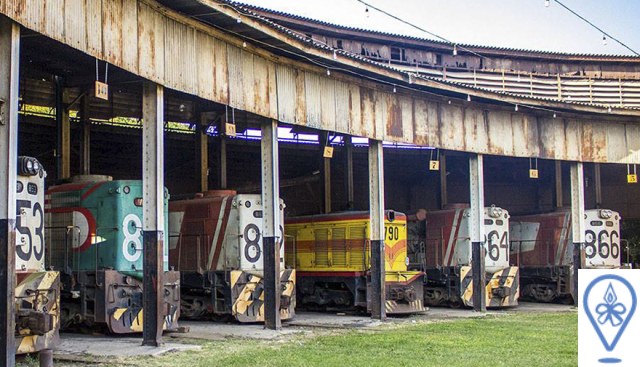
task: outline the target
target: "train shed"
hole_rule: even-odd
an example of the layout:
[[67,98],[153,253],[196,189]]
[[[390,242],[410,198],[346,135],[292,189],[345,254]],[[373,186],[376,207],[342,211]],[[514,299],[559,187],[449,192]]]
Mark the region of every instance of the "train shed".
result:
[[[521,215],[569,206],[574,216],[583,217],[585,208],[616,209],[626,220],[640,220],[640,189],[633,182],[640,159],[640,57],[558,54],[465,45],[483,57],[444,44],[350,29],[224,0],[0,0],[0,292],[6,296],[0,304],[1,356],[4,366],[14,366],[14,314],[17,156],[36,156],[48,170],[47,185],[81,174],[98,174],[143,180],[144,345],[162,345],[162,292],[157,285],[162,277],[164,214],[162,207],[165,185],[173,198],[217,188],[262,194],[264,222],[265,327],[280,329],[277,243],[280,235],[279,198],[285,199],[287,215],[319,214],[355,209],[371,212],[373,318],[384,319],[384,213],[387,208],[412,214],[419,209],[436,210],[455,202],[470,204],[474,258],[479,259],[483,241],[484,206],[494,204]],[[581,225],[573,225],[574,255],[579,260],[585,240]],[[483,293],[478,291],[474,308],[485,310]],[[484,284],[481,261],[473,284]]]

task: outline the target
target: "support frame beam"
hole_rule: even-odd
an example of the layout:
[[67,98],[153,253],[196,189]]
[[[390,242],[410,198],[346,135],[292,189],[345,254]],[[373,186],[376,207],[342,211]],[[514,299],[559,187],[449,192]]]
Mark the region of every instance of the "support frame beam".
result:
[[484,179],[483,156],[479,154],[472,154],[469,161],[470,175],[470,237],[472,248],[472,266],[473,288],[473,306],[475,311],[486,312],[486,277],[484,260],[485,255],[484,213]]
[[262,123],[261,149],[262,169],[263,238],[263,244],[264,254],[263,258],[264,278],[264,316],[265,328],[273,330],[281,330],[280,301],[280,257],[279,244],[282,239],[280,229],[284,223],[280,223],[279,164],[278,139],[277,140],[278,122],[273,119]]
[[584,172],[583,163],[579,162],[571,162],[570,172],[571,190],[571,216],[572,228],[573,250],[573,291],[574,305],[577,306],[578,302],[577,292],[578,288],[578,271],[582,266],[582,258],[583,248],[585,241],[585,209],[584,186]]
[[15,367],[15,287],[16,275],[15,271],[16,201],[16,191],[18,156],[18,110],[19,96],[20,26],[6,17],[0,15],[0,101],[0,156],[0,327],[0,364],[9,367]]
[[373,319],[386,320],[385,256],[385,215],[384,192],[384,165],[383,146],[382,141],[372,140],[370,138],[368,151],[369,167],[369,193],[370,227],[369,231],[370,235],[371,253],[371,288],[370,302],[371,316]]
[[163,344],[162,336],[164,320],[163,310],[164,296],[164,225],[165,221],[164,213],[164,87],[151,82],[143,82],[143,89],[143,253],[143,345],[159,347]]

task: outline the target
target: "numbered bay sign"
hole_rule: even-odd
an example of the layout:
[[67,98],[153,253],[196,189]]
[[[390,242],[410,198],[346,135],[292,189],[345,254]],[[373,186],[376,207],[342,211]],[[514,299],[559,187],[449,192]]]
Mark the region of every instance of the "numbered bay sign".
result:
[[627,178],[628,183],[637,183],[638,181],[638,179],[637,174],[629,174],[628,173]]
[[332,158],[333,156],[333,154],[334,148],[330,146],[325,146],[324,148],[323,157],[326,158]]
[[530,169],[529,172],[529,177],[533,179],[538,179],[539,177],[539,173],[537,169]]
[[225,134],[228,136],[235,137],[236,135],[236,125],[232,123],[226,123],[225,126]]
[[109,88],[108,84],[97,81],[95,83],[95,97],[99,99],[105,100],[109,100]]
[[437,160],[430,160],[429,167],[430,170],[434,171],[438,171],[439,169],[439,161]]

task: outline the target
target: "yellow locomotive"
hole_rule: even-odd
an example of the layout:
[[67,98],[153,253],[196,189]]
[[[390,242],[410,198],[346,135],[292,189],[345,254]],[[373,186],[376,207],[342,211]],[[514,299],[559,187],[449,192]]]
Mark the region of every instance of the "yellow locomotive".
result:
[[[369,212],[345,212],[330,214],[298,217],[285,220],[285,234],[287,238],[285,254],[287,265],[296,269],[298,279],[297,292],[299,305],[313,309],[358,309],[370,311],[370,257],[371,253],[369,235],[370,221]],[[427,311],[423,304],[423,281],[424,273],[420,271],[408,271],[407,244],[407,219],[405,214],[387,210],[385,214],[385,257],[386,313],[391,314],[403,314]]]

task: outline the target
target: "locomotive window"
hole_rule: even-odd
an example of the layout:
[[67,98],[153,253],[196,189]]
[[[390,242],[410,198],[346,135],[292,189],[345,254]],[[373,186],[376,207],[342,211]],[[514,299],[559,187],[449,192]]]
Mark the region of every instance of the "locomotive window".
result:
[[262,218],[263,216],[263,212],[260,210],[257,210],[253,211],[253,216],[256,218]]
[[32,183],[28,183],[27,186],[27,192],[32,195],[36,195],[38,192],[38,188],[36,184]]
[[484,222],[485,225],[493,225],[493,223],[494,223],[492,219],[485,219]]
[[500,226],[502,226],[504,224],[503,220],[496,220],[496,224]]
[[21,193],[24,189],[24,186],[22,182],[21,181],[17,181],[17,193]]
[[602,226],[603,224],[603,222],[601,221],[592,221],[589,223],[593,226]]
[[614,225],[613,221],[607,221],[606,224],[607,227],[613,227]]

